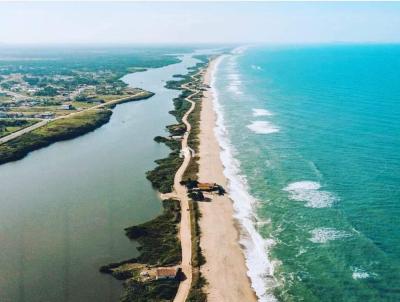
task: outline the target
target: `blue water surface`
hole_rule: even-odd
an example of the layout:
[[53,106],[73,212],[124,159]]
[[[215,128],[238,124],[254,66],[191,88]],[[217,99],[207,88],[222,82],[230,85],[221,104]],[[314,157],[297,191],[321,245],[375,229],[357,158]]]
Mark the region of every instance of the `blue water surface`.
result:
[[400,301],[400,86],[400,45],[309,45],[305,46],[268,46],[252,47],[241,53],[224,57],[216,74],[216,83],[230,139],[251,193],[260,202],[256,211],[258,218],[258,231],[266,238],[274,238],[275,244],[268,253],[271,260],[279,260],[275,272],[277,284],[273,294],[282,301]]

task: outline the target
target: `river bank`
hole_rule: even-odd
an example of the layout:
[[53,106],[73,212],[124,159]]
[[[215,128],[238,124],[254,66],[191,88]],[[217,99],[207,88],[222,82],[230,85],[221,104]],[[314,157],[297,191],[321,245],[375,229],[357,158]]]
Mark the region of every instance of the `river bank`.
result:
[[[189,166],[198,165],[192,159],[189,142],[194,143],[197,137],[200,102],[202,93],[202,77],[209,58],[203,57],[196,65],[189,69],[189,73],[184,75],[174,75],[177,79],[166,82],[165,88],[182,91],[173,101],[175,109],[168,112],[175,117],[178,124],[173,124],[166,127],[170,134],[168,137],[156,136],[154,141],[165,144],[173,151],[165,158],[156,160],[157,166],[146,174],[155,189],[164,194],[160,197],[165,201],[169,198],[179,201],[180,209],[179,219],[172,222],[172,227],[180,230],[175,236],[176,240],[180,240],[179,256],[177,254],[178,250],[174,248],[172,254],[174,254],[173,261],[161,261],[166,258],[170,259],[170,252],[166,245],[158,252],[153,252],[165,245],[166,236],[164,229],[157,227],[159,220],[167,217],[162,215],[145,224],[153,231],[144,233],[137,238],[127,235],[131,239],[140,241],[140,257],[118,263],[114,263],[101,267],[100,271],[104,273],[110,273],[116,278],[125,280],[124,284],[125,290],[121,301],[136,301],[144,301],[158,299],[164,288],[159,286],[160,280],[151,278],[145,279],[136,276],[147,275],[149,271],[156,270],[161,266],[178,266],[180,273],[170,282],[180,287],[170,286],[168,291],[172,294],[175,289],[174,301],[205,301],[205,296],[201,288],[201,280],[198,271],[200,265],[198,259],[201,254],[198,244],[199,240],[198,223],[198,208],[192,206],[186,191],[186,187],[182,184],[182,180],[187,180],[184,175]],[[153,262],[147,254],[156,255]],[[127,229],[141,229],[141,226],[135,226]],[[197,152],[197,144],[193,145]],[[197,278],[192,278],[193,274]],[[136,273],[132,274],[133,269]]]
[[[201,215],[200,222],[201,235],[200,244],[206,262],[200,269],[207,281],[206,290],[208,297],[207,301],[239,301],[258,301],[251,285],[250,280],[247,275],[247,269],[244,255],[239,243],[240,230],[234,218],[234,212],[232,202],[228,195],[221,196],[213,195],[211,202],[203,202],[199,203]],[[216,125],[216,114],[213,105],[213,92],[209,88],[204,94],[200,119],[200,136],[199,182],[215,182],[227,188],[227,180],[223,172],[224,168],[220,158],[220,147],[214,132]],[[205,73],[204,81],[205,85],[211,85],[213,73],[217,63],[214,59]]]
[[15,135],[15,137],[0,144],[0,165],[9,162],[21,159],[33,151],[50,145],[56,142],[75,138],[94,130],[100,127],[109,121],[113,111],[105,108],[113,108],[119,104],[146,99],[152,97],[155,93],[143,91],[138,94],[110,101],[80,112],[73,113],[66,117],[58,118],[53,121],[43,121],[32,126],[32,130],[23,129],[21,135],[17,136],[17,133],[9,136]]

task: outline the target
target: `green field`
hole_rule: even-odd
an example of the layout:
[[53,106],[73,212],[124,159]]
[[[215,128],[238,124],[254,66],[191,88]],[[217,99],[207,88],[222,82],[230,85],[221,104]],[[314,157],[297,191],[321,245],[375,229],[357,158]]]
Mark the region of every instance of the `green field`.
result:
[[31,120],[11,119],[0,119],[0,137],[3,137],[27,127],[28,127],[36,123],[39,120]]

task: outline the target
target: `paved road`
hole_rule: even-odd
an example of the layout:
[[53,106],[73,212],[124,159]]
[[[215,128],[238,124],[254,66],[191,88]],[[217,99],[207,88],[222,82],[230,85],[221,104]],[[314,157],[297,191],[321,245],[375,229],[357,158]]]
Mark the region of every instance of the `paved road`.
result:
[[0,144],[2,144],[18,137],[24,134],[41,127],[45,125],[51,121],[52,120],[43,120],[30,126],[22,129],[18,131],[12,133],[4,137],[0,138]]

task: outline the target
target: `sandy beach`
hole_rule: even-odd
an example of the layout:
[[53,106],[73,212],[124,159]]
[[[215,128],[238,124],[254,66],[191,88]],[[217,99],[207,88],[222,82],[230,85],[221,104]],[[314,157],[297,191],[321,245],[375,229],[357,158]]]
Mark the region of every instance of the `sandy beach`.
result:
[[[201,240],[200,244],[204,255],[206,259],[206,263],[202,267],[202,273],[208,283],[205,290],[208,294],[208,301],[227,301],[232,302],[236,301],[241,302],[257,301],[256,295],[251,287],[250,280],[247,275],[247,269],[244,255],[239,243],[239,232],[236,221],[233,217],[234,212],[232,202],[228,194],[224,196],[212,195],[212,202],[203,202],[199,203],[202,216],[200,220],[201,236]],[[223,173],[223,167],[220,157],[220,147],[214,133],[216,114],[213,107],[213,95],[210,89],[205,92],[202,104],[201,119],[200,146],[200,158],[199,181],[204,182],[215,182],[227,188],[227,181]],[[206,85],[210,85],[213,70],[217,61],[213,59],[204,77],[204,81]]]

